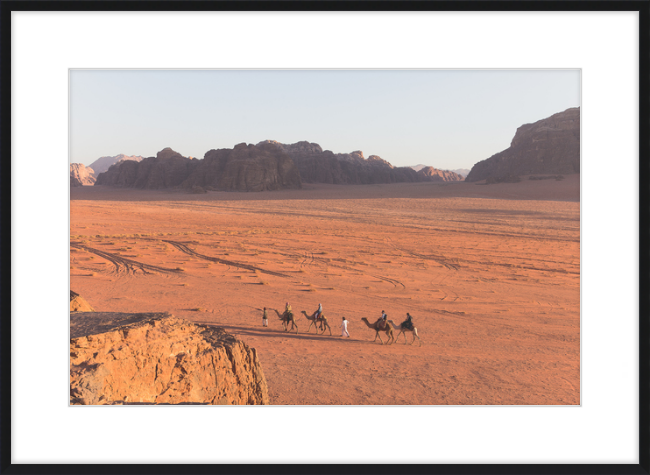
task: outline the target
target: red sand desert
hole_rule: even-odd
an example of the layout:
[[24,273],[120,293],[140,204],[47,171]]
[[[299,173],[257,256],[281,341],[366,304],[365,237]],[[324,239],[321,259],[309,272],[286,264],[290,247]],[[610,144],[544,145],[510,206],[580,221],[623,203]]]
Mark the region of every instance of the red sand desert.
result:
[[[568,175],[564,181],[547,180],[487,185],[468,183],[433,184],[427,183],[346,186],[306,184],[302,190],[254,193],[212,192],[200,195],[182,193],[114,189],[101,186],[71,189],[71,287],[100,312],[168,312],[195,322],[221,326],[257,349],[266,376],[272,405],[353,404],[428,405],[487,404],[580,404],[580,228],[579,175]],[[410,312],[421,337],[421,343],[382,345],[360,318],[376,321],[383,309],[398,325]],[[289,301],[300,325],[298,334],[284,332],[275,312],[269,311],[269,328],[262,327],[262,307],[282,310]],[[313,313],[321,302],[333,334],[306,333],[309,321],[299,312]],[[341,317],[348,319],[351,338],[340,338]]]

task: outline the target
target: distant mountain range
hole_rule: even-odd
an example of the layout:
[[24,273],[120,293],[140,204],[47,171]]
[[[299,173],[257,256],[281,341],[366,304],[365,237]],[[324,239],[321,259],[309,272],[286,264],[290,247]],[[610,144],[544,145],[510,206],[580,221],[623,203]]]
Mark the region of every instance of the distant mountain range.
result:
[[506,182],[508,177],[543,174],[547,175],[571,174],[580,172],[580,107],[571,108],[531,124],[524,124],[518,128],[509,148],[475,164],[467,177],[465,181],[474,182],[489,179]]
[[[465,177],[469,174],[470,170],[468,169],[456,169],[452,170],[444,170],[447,171],[452,172],[459,175],[464,178]],[[423,164],[419,164],[414,166],[410,166],[410,168],[414,169],[415,171],[419,171],[429,166]]]
[[207,190],[248,191],[263,191],[302,187],[302,183],[369,184],[411,182],[474,182],[488,179],[494,182],[508,182],[510,178],[522,175],[548,174],[553,175],[580,173],[580,108],[572,108],[531,124],[525,124],[518,128],[509,148],[474,165],[472,169],[442,170],[420,164],[410,167],[396,167],[377,155],[364,156],[363,152],[337,153],[322,149],[319,144],[303,141],[288,145],[268,139],[255,145],[242,143],[231,149],[209,150],[202,160],[185,157],[169,148],[165,148],[154,157],[128,156],[123,154],[98,158],[89,168],[79,164],[71,164],[71,186],[89,185],[96,178],[96,184],[147,189],[179,188],[200,192]]
[[100,165],[108,162],[107,158],[118,159],[105,171],[98,174],[96,184],[147,189],[180,188],[191,190],[261,191],[291,188],[300,188],[302,183],[365,184],[408,182],[431,182],[462,181],[463,177],[455,173],[428,167],[416,171],[409,167],[395,167],[374,154],[365,159],[363,152],[357,151],[346,154],[335,154],[330,151],[323,151],[320,145],[304,141],[293,144],[285,144],[268,140],[255,144],[240,144],[231,149],[209,150],[202,160],[194,160],[190,157],[185,157],[167,147],[154,157],[102,157]]
[[130,160],[138,162],[144,158],[141,156],[128,156],[124,154],[120,154],[115,156],[104,156],[99,158],[89,165],[94,170],[97,176],[102,173],[108,170],[110,166],[121,161]]

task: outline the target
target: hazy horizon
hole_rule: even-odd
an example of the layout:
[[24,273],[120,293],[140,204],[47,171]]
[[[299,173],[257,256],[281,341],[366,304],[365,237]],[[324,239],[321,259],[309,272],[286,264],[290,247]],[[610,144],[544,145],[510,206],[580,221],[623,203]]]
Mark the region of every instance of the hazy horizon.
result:
[[471,169],[474,164],[507,148],[518,127],[580,105],[580,70],[70,70],[70,162],[89,165],[102,156],[129,155],[153,156],[167,146],[186,156],[201,158],[211,149],[230,148],[239,143],[257,143],[267,139],[289,144],[307,140],[335,153],[347,153],[360,149],[365,156],[378,155],[395,166],[427,165],[442,169]]

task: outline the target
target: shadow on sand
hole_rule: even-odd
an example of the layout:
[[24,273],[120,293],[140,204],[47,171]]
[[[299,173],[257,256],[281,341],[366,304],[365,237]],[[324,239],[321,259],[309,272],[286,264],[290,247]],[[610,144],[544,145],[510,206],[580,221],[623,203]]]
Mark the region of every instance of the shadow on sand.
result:
[[364,342],[371,343],[367,341],[351,338],[343,338],[339,336],[320,335],[316,335],[312,333],[290,333],[280,329],[276,330],[266,326],[265,329],[256,330],[248,327],[235,326],[229,325],[208,325],[222,328],[228,331],[235,332],[240,335],[246,335],[259,337],[284,338],[318,341],[345,341]]

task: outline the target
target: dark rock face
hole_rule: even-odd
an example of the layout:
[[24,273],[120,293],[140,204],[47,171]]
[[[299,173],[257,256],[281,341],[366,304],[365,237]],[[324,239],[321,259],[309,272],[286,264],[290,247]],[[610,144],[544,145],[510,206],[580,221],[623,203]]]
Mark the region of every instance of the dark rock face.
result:
[[94,185],[96,180],[94,169],[87,167],[80,163],[70,163],[70,168],[71,186],[90,186]]
[[186,158],[169,148],[165,148],[154,157],[149,157],[139,162],[132,160],[124,160],[113,165],[105,172],[100,174],[97,178],[96,185],[105,185],[144,189],[161,189],[179,186],[190,174],[196,166],[196,161]]
[[183,181],[182,186],[188,189],[192,189],[197,186],[206,189],[229,191],[266,191],[301,188],[301,181],[299,172],[291,158],[279,148],[269,144],[262,143],[255,145],[242,143],[237,145],[232,149],[225,149],[211,150],[206,153],[203,160],[197,161],[197,165],[189,176]]
[[580,108],[571,108],[531,124],[525,124],[518,128],[509,148],[487,159],[475,164],[465,181],[477,181],[505,176],[512,176],[542,174],[571,174],[580,172]]
[[206,190],[237,191],[266,191],[301,187],[300,177],[297,169],[290,157],[272,145],[252,145],[240,144],[231,149],[212,150],[206,153],[203,160],[196,160],[185,157],[169,148],[159,151],[156,157],[150,157],[138,162],[130,160],[118,163],[110,167],[108,171],[99,175],[96,184],[145,189],[183,188],[192,193],[202,192]]
[[138,162],[144,158],[141,156],[129,156],[124,154],[120,154],[116,156],[105,156],[101,157],[93,162],[90,166],[95,172],[96,176],[108,170],[110,166],[123,161],[130,160]]
[[447,182],[463,181],[464,177],[458,174],[451,171],[441,170],[428,166],[423,168],[422,168],[417,172],[420,179],[420,181]]
[[325,151],[317,144],[304,141],[293,144],[282,144],[278,142],[268,140],[257,145],[265,144],[274,146],[282,150],[292,158],[298,169],[303,182],[312,183],[347,184],[368,184],[406,182],[415,182],[420,181],[417,172],[410,167],[394,167],[388,162],[375,155],[371,155],[366,159],[361,151],[355,151],[348,154],[335,154],[330,151]]

